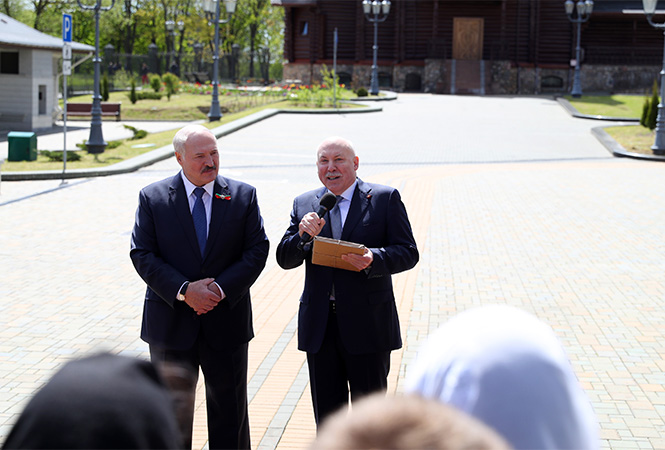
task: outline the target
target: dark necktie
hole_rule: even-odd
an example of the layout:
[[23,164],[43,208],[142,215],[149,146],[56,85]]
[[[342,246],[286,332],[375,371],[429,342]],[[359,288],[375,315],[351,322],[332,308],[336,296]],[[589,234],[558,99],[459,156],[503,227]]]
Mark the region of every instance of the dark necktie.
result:
[[331,223],[332,235],[334,239],[341,239],[342,231],[342,224],[340,208],[340,204],[343,200],[343,196],[337,196],[337,203],[330,212]]
[[205,191],[202,187],[197,187],[194,191],[196,198],[192,212],[192,216],[199,245],[201,254],[203,256],[205,249],[207,238],[207,222],[205,209],[202,197]]

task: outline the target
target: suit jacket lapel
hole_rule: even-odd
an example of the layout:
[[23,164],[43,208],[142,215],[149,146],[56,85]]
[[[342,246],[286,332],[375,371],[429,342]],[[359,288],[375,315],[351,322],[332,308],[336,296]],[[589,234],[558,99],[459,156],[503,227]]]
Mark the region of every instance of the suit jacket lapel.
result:
[[214,186],[212,202],[211,209],[212,207],[210,224],[208,232],[208,238],[204,258],[205,258],[210,250],[214,246],[216,241],[222,233],[224,220],[227,211],[231,204],[231,193],[227,182],[222,176],[218,176]]
[[358,179],[358,182],[352,198],[348,213],[342,231],[342,240],[348,240],[348,237],[364,215],[365,215],[371,201],[371,187],[367,186],[362,180]]
[[196,234],[185,188],[180,173],[178,173],[172,180],[169,186],[169,201],[176,214],[184,233],[187,240],[192,247],[195,254],[200,255]]

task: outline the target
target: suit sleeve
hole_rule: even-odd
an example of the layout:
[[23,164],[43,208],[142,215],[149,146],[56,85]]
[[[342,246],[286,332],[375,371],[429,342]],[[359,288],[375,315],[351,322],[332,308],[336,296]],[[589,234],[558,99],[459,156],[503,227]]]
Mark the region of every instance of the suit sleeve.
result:
[[222,287],[231,308],[236,305],[256,280],[265,266],[269,249],[269,242],[265,232],[255,190],[251,188],[244,224],[244,239],[240,257],[215,277],[215,281]]
[[387,241],[384,246],[376,248],[370,248],[374,257],[373,262],[367,274],[368,278],[379,277],[397,273],[411,269],[416,265],[419,259],[419,254],[405,207],[397,190],[392,190],[389,197],[389,201],[385,221]]
[[300,266],[310,252],[306,250],[301,250],[297,248],[300,239],[299,232],[299,224],[304,214],[298,213],[297,198],[293,204],[293,208],[291,214],[290,225],[282,238],[277,248],[276,255],[277,261],[280,267],[284,269],[291,269]]
[[139,193],[139,205],[137,209],[131,240],[130,257],[137,272],[149,287],[153,291],[173,308],[178,290],[187,279],[176,269],[161,258],[157,242],[155,222],[150,201],[144,190]]

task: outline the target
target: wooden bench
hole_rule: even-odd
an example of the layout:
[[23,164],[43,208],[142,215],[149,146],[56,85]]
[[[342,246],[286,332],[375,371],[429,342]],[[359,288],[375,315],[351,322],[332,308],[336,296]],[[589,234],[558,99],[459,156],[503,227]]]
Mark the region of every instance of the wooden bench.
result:
[[189,73],[185,73],[185,78],[189,81],[193,83],[196,83],[205,84],[207,80],[208,82],[209,76],[207,72],[187,72]]
[[[92,116],[92,103],[67,103],[67,117],[86,116]],[[116,121],[121,121],[121,103],[101,102],[102,117],[109,116],[116,117]]]

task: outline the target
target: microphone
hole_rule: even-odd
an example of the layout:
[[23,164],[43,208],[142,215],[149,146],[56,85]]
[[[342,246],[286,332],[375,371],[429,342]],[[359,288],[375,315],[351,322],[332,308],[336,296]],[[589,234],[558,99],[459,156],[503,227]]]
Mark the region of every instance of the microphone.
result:
[[[337,202],[337,199],[335,195],[329,192],[328,192],[321,197],[319,204],[319,208],[317,212],[316,212],[319,218],[323,217],[327,211],[333,208]],[[303,233],[297,246],[298,250],[303,250],[304,245],[311,241],[314,238],[307,233]]]

